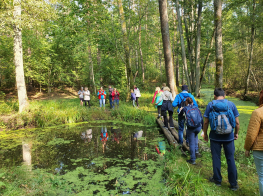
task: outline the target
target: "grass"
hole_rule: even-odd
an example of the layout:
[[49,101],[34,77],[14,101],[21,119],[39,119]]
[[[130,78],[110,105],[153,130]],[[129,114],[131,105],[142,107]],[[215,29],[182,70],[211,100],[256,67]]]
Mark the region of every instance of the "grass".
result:
[[[150,104],[152,95],[149,93],[145,93],[140,99],[140,104],[144,105],[138,109],[133,107],[131,102],[120,101],[120,106],[118,109],[112,110],[109,107],[109,102],[106,106],[106,110],[103,108],[99,108],[98,99],[94,95],[91,100],[92,105],[91,108],[85,107],[80,106],[79,99],[67,99],[45,100],[38,100],[30,101],[30,105],[28,109],[24,112],[20,114],[16,112],[15,108],[18,102],[10,101],[4,102],[3,107],[1,103],[0,114],[6,114],[0,118],[0,128],[5,129],[14,129],[32,127],[48,127],[56,125],[80,122],[84,121],[105,120],[119,120],[129,122],[143,123],[147,125],[151,125],[155,124],[155,114],[152,114],[155,110],[153,106]],[[10,105],[9,107],[6,107],[5,104]],[[8,118],[4,117],[8,116]]]
[[166,163],[165,174],[167,181],[167,186],[166,195],[229,195],[259,195],[258,180],[255,167],[253,163],[253,158],[245,159],[239,155],[236,155],[236,164],[238,172],[238,182],[240,189],[235,192],[230,190],[228,186],[229,186],[227,174],[227,164],[223,153],[221,158],[222,162],[222,170],[221,170],[223,179],[221,187],[218,187],[214,184],[208,181],[209,177],[212,177],[212,158],[210,153],[203,153],[203,157],[196,160],[197,165],[193,166],[185,162],[187,158],[182,155],[180,150],[174,149],[170,152],[166,153]]

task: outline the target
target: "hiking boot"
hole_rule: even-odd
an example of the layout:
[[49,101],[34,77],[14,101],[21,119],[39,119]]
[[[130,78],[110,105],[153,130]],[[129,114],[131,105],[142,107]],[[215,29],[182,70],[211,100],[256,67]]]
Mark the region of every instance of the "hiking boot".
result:
[[213,177],[210,177],[209,180],[210,182],[214,183],[218,186],[221,186],[221,182],[216,181]]
[[234,186],[231,185],[230,188],[232,191],[236,191],[240,188],[239,187],[238,185]]
[[193,165],[196,165],[196,162],[191,160],[187,160],[187,162]]
[[198,152],[195,153],[196,158],[201,158],[203,156]]

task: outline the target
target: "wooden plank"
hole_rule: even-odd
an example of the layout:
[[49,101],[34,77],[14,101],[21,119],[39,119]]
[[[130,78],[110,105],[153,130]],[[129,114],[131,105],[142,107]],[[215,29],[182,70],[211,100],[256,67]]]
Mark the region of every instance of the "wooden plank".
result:
[[[168,127],[168,128],[178,142],[179,142],[179,137],[178,132],[174,129],[176,128],[170,128],[169,124]],[[183,142],[182,146],[184,150],[190,151],[189,147],[186,145],[186,141],[187,140],[183,139]]]
[[156,121],[159,125],[166,137],[170,145],[175,146],[177,146],[178,143],[177,142],[169,130],[164,128],[164,126],[163,122],[159,119],[156,120]]

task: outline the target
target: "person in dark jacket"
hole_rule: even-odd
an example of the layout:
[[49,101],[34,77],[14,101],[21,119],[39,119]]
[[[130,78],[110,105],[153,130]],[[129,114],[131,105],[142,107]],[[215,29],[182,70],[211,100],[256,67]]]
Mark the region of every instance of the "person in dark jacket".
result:
[[169,114],[169,118],[170,128],[174,128],[173,120],[172,118],[173,114],[173,110],[172,103],[174,100],[170,91],[169,87],[164,87],[163,90],[164,91],[158,101],[155,105],[157,105],[162,101],[163,101],[161,109],[162,116],[164,117],[164,127],[168,129],[168,125],[167,112],[167,110]]
[[109,96],[110,108],[114,107],[113,106],[112,95],[113,89],[109,84]]
[[[180,108],[181,108],[185,101],[187,97],[188,97],[192,98],[194,107],[195,106],[198,107],[198,106],[195,100],[193,95],[190,93],[188,93],[188,86],[186,85],[182,85],[182,92],[178,94],[177,95],[174,100],[172,104],[173,107],[178,107],[178,108],[177,112],[179,113]],[[178,131],[179,139],[179,144],[183,145],[183,134],[185,121],[185,117],[183,116],[179,116],[178,114],[178,123],[179,127]]]
[[196,110],[196,113],[194,114],[198,113],[198,119],[200,119],[200,122],[196,125],[198,126],[194,127],[187,126],[186,134],[189,141],[189,145],[191,157],[190,160],[187,160],[188,163],[195,165],[196,155],[199,156],[198,145],[198,134],[201,130],[203,125],[203,119],[202,115],[200,111],[197,107],[193,105],[193,101],[192,98],[188,97],[186,100],[186,105],[185,107],[181,107],[178,116],[182,117],[187,115],[186,113],[190,111],[192,109]]
[[113,110],[116,105],[118,109],[119,105],[119,93],[115,87],[114,90],[112,93],[113,106]]

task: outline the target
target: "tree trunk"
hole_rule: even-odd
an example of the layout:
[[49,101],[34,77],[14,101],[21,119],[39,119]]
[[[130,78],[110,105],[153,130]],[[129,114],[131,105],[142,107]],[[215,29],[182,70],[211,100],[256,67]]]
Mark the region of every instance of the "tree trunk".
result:
[[164,55],[166,72],[167,82],[169,87],[170,87],[173,97],[175,97],[177,92],[177,88],[175,84],[174,72],[172,59],[172,55],[170,43],[169,28],[168,18],[167,7],[167,0],[159,0],[159,9],[160,15],[161,29],[163,44]]
[[185,75],[187,80],[187,83],[189,87],[190,92],[192,92],[191,89],[191,85],[189,76],[188,71],[186,57],[184,41],[182,28],[181,17],[179,9],[179,0],[176,0],[176,9],[178,22],[178,26],[180,34],[181,46],[182,53],[182,57],[184,68]]
[[139,22],[139,30],[138,28],[139,32],[139,44],[140,58],[141,63],[142,75],[142,81],[144,85],[145,76],[144,69],[143,59],[143,55],[141,43],[141,23],[140,10],[139,12],[139,19],[140,17]]
[[178,52],[178,48],[177,50],[178,45],[177,32],[178,28],[176,28],[176,16],[174,10],[173,12],[173,22],[174,20],[173,24],[176,29],[174,30],[173,43],[173,58],[174,68],[176,73],[175,74],[176,82],[176,86],[179,86],[179,65]]
[[160,79],[162,83],[162,65],[161,67],[162,63],[162,56],[161,43],[159,38],[159,49],[158,47],[159,51],[158,50],[159,54],[159,63],[160,75]]
[[248,92],[249,80],[251,69],[252,64],[253,52],[253,46],[255,34],[255,8],[256,4],[255,6],[255,0],[253,0],[253,9],[252,18],[251,33],[251,44],[250,49],[249,60],[249,64],[248,68],[246,81],[245,88],[244,96],[246,96],[247,92]]
[[128,40],[128,36],[127,32],[125,19],[124,14],[123,6],[122,4],[122,0],[118,0],[118,4],[120,17],[121,24],[123,37],[123,41],[125,56],[125,60],[127,79],[127,97],[128,99],[129,90],[133,88],[132,85],[132,72],[130,64],[130,50]]
[[215,64],[216,64],[215,83],[215,87],[218,88],[218,87],[222,88],[223,84],[223,61],[222,36],[222,0],[214,0],[214,14],[215,32],[215,40],[216,60]]
[[197,27],[196,44],[196,61],[195,59],[196,63],[196,77],[195,94],[197,95],[199,94],[200,78],[200,53],[201,37],[201,22],[202,6],[202,0],[199,0],[198,5],[198,12]]
[[94,73],[93,64],[92,56],[91,47],[89,43],[88,48],[89,57],[90,69],[90,81],[92,85],[94,91],[96,94],[96,89],[94,77]]
[[13,1],[14,9],[13,15],[14,17],[14,60],[16,76],[16,82],[18,94],[19,108],[19,112],[21,113],[25,108],[28,104],[28,101],[26,88],[24,75],[23,60],[22,40],[21,21],[21,5],[19,0],[15,0]]

